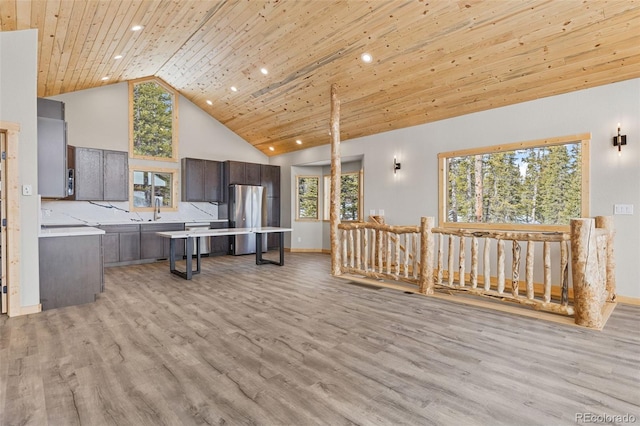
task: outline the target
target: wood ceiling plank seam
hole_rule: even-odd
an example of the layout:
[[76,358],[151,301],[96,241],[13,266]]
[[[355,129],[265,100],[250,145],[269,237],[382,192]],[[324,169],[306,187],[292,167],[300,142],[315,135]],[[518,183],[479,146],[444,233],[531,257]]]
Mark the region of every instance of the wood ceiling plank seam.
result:
[[[147,72],[154,72],[147,75],[157,75],[164,63],[168,60],[175,51],[173,47],[166,44],[173,36],[167,32],[171,22],[179,22],[185,15],[190,16],[189,11],[194,9],[186,8],[182,3],[173,1],[171,8],[165,6],[163,9],[158,8],[152,18],[154,23],[144,28],[144,38],[138,43],[139,51],[137,55],[131,60],[131,65],[141,67]],[[182,41],[177,41],[174,43],[182,43]]]
[[28,1],[16,1],[17,30],[18,29],[22,30],[34,28],[31,25],[32,2]]
[[56,60],[53,56],[53,49],[55,41],[55,32],[57,21],[57,16],[59,12],[61,0],[51,0],[46,2],[46,8],[43,25],[41,30],[43,34],[42,42],[40,46],[40,52],[38,66],[38,96],[48,96],[47,91],[49,71],[51,67],[51,62]]
[[17,6],[16,1],[8,1],[0,1],[0,31],[14,31],[18,29],[17,12]]
[[[170,78],[172,77],[164,71],[173,60],[173,58],[181,52],[184,46],[190,42],[190,40],[200,33],[209,20],[216,14],[223,4],[222,2],[218,2],[216,6],[212,8],[208,6],[206,9],[198,10],[192,10],[192,14],[186,15],[181,19],[177,19],[178,25],[182,22],[189,22],[193,20],[196,20],[200,22],[199,26],[193,30],[189,30],[189,34],[181,39],[177,48],[172,49],[172,53],[159,68],[157,74],[159,76],[164,76]],[[179,30],[174,24],[173,33]],[[186,24],[181,24],[186,28],[188,28]]]
[[[135,15],[131,25],[142,25],[144,28],[140,31],[132,32],[131,37],[131,46],[127,51],[128,58],[127,61],[127,67],[120,78],[126,80],[132,80],[144,77],[152,76],[156,73],[145,67],[144,60],[140,59],[147,43],[148,29],[154,26],[157,18],[156,14],[162,3],[149,0],[144,0],[140,6]],[[135,68],[131,71],[127,68]]]
[[[84,47],[90,31],[92,27],[92,19],[98,6],[98,2],[75,2],[74,6],[74,10],[78,7],[78,13],[82,11],[80,19],[78,24],[70,26],[69,31],[75,32],[75,38],[65,75],[64,82],[60,89],[62,94],[68,92],[75,90],[81,67],[79,64],[84,51]],[[69,35],[66,36],[71,39]]]
[[112,9],[113,16],[104,36],[99,36],[103,41],[100,49],[96,54],[96,59],[93,63],[89,74],[96,78],[109,78],[103,84],[108,84],[116,82],[112,77],[111,72],[114,66],[114,57],[121,41],[130,30],[130,21],[140,6],[140,2],[123,2],[118,4],[117,8]]
[[72,50],[76,40],[77,33],[73,25],[68,23],[77,21],[78,17],[81,18],[84,11],[84,5],[77,2],[62,2],[57,24],[55,37],[56,41],[56,48],[60,49],[58,55],[59,59],[54,71],[55,73],[53,77],[48,77],[49,83],[47,89],[51,94],[59,94],[68,70],[69,62],[72,54]]
[[[191,64],[194,58],[202,58],[210,49],[210,43],[220,37],[220,22],[224,22],[225,19],[234,19],[232,18],[227,18],[231,13],[231,9],[225,9],[229,2],[216,8],[207,14],[208,18],[199,28],[199,31],[193,33],[189,38],[163,67],[162,74],[174,81],[177,86],[184,87],[184,83],[181,79],[187,71],[185,64]],[[250,7],[246,10],[248,11],[258,3],[250,3]],[[193,70],[199,72],[199,68]]]
[[[43,57],[42,48],[44,33],[43,29],[46,13],[47,2],[35,2],[37,3],[30,2],[32,4],[30,20],[30,28],[37,29],[38,31],[38,72],[40,75],[40,62],[46,59]],[[37,87],[38,95],[41,96],[41,93],[44,93],[44,89],[45,83],[42,78],[38,75]]]

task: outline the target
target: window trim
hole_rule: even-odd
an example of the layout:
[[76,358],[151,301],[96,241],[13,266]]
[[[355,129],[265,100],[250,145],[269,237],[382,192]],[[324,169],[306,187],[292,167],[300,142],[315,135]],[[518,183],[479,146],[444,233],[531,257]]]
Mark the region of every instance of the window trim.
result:
[[[363,184],[363,170],[361,169],[357,171],[341,173],[341,177],[347,175],[358,175],[358,220],[348,220],[340,219],[341,222],[352,223],[363,222],[364,191]],[[323,222],[330,222],[330,198],[331,174],[323,175]],[[327,185],[327,179],[329,180]]]
[[591,139],[591,133],[581,133],[572,135],[505,144],[439,153],[438,158],[438,222],[440,227],[449,228],[467,228],[501,230],[543,231],[562,232],[569,230],[569,225],[528,224],[506,223],[485,223],[451,222],[446,221],[447,217],[447,185],[446,171],[447,159],[453,157],[469,156],[481,154],[488,154],[530,148],[563,145],[571,143],[581,143],[581,217],[589,217],[590,203],[590,156],[589,147]]
[[[296,175],[296,184],[295,188],[296,194],[296,204],[295,202],[296,210],[295,221],[314,222],[319,221],[320,213],[320,176],[316,175]],[[316,218],[300,218],[300,208],[299,179],[301,178],[316,178],[318,181],[316,200]]]
[[130,193],[129,208],[131,212],[151,212],[155,209],[153,206],[149,207],[138,207],[134,206],[134,171],[142,172],[163,173],[172,175],[172,186],[171,190],[172,198],[171,207],[165,206],[161,206],[161,210],[166,211],[178,211],[178,185],[177,178],[179,170],[171,168],[163,168],[151,167],[140,165],[130,165],[129,170]]
[[[179,133],[178,92],[169,85],[157,77],[146,77],[128,81],[129,103],[129,154],[130,158],[155,161],[175,162],[179,162],[178,149]],[[172,157],[164,157],[144,156],[135,154],[134,149],[134,123],[133,116],[134,112],[133,91],[136,84],[146,83],[147,82],[154,82],[161,86],[171,94],[173,103],[172,112]]]

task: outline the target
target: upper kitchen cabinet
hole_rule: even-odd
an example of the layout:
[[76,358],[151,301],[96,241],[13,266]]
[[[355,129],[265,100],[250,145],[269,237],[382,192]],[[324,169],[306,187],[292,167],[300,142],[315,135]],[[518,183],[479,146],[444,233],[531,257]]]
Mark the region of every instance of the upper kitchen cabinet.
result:
[[70,147],[69,151],[75,170],[75,192],[71,199],[94,201],[128,201],[128,153],[126,152],[76,147]]
[[66,124],[64,120],[64,103],[47,99],[38,98],[37,103],[38,161],[38,192],[44,198],[65,198],[68,194],[67,137]]
[[261,185],[261,164],[249,163],[234,161],[225,161],[225,178],[226,186],[233,184],[246,185]]
[[223,163],[217,161],[187,158],[182,158],[182,200],[189,202],[223,202],[224,195],[222,190],[223,170]]
[[280,166],[264,165],[263,163],[261,166],[261,184],[265,189],[267,197],[274,198],[280,198]]

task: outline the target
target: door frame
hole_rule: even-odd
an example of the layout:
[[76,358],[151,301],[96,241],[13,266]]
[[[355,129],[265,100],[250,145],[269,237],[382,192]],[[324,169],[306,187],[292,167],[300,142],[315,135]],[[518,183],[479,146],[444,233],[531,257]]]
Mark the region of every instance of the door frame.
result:
[[0,211],[1,219],[7,219],[6,227],[0,222],[1,229],[2,285],[7,287],[6,297],[2,290],[3,312],[5,308],[9,317],[17,316],[28,312],[22,312],[20,296],[20,250],[21,246],[20,233],[20,181],[18,157],[18,144],[20,129],[20,124],[0,121],[0,130],[4,135],[4,146],[5,158],[0,160],[0,166],[2,171],[1,196],[1,207]]

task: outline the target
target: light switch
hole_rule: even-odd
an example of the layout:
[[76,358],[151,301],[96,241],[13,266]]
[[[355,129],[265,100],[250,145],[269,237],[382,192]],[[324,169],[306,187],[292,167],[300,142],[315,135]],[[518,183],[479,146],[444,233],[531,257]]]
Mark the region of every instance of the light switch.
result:
[[615,204],[614,207],[614,214],[617,215],[633,215],[633,205],[631,204]]
[[381,216],[385,216],[383,215],[385,214],[383,209],[380,209],[379,211],[379,215]]
[[22,186],[22,195],[25,196],[31,196],[32,194],[32,186],[28,184],[26,184]]

